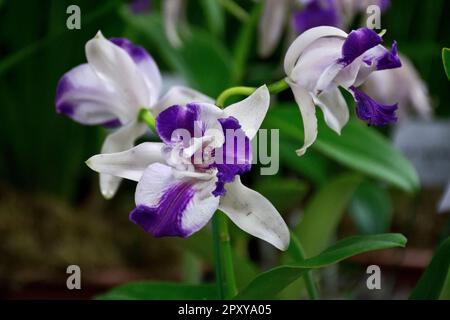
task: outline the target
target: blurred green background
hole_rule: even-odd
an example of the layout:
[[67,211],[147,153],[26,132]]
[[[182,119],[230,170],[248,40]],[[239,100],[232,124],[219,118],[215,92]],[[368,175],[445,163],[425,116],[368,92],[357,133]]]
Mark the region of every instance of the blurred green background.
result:
[[[161,19],[161,1],[153,1],[149,12],[133,15],[124,1],[0,0],[0,298],[31,297],[89,297],[114,285],[134,279],[205,281],[212,279],[212,246],[208,228],[189,239],[154,239],[128,221],[128,213],[133,207],[134,183],[124,183],[113,201],[103,200],[98,189],[98,176],[86,167],[83,161],[99,151],[105,132],[103,128],[83,126],[55,113],[54,100],[57,81],[69,69],[85,61],[84,44],[100,29],[106,37],[124,36],[145,46],[154,57],[165,75],[175,76],[181,81],[214,97],[228,87],[239,84],[258,85],[275,81],[283,77],[281,62],[286,48],[282,43],[271,59],[263,60],[256,56],[256,30],[260,10],[253,0],[236,1],[250,14],[244,23],[227,12],[219,1],[198,0],[187,2],[188,28],[182,29],[183,47],[176,49],[170,46],[164,34]],[[435,246],[450,233],[449,216],[435,214],[435,207],[443,189],[419,189],[414,170],[388,142],[389,130],[369,128],[354,120],[339,138],[321,123],[318,143],[304,158],[298,158],[293,151],[301,145],[301,122],[289,91],[277,97],[266,122],[267,128],[281,128],[280,142],[281,167],[278,176],[259,177],[256,169],[245,177],[246,182],[269,198],[291,224],[295,226],[302,215],[302,222],[296,227],[310,254],[322,250],[326,245],[342,235],[396,231],[404,233],[409,239],[408,251],[398,254],[366,257],[343,266],[343,275],[337,277],[335,269],[328,269],[321,277],[322,286],[329,297],[367,297],[357,289],[364,276],[361,266],[374,261],[387,267],[390,272],[388,289],[368,297],[402,298],[426,265]],[[393,0],[381,23],[387,27],[387,44],[396,39],[400,50],[412,60],[428,86],[439,118],[449,117],[450,86],[442,68],[441,47],[450,46],[450,2],[444,0],[422,1]],[[278,254],[257,240],[250,238],[233,228],[233,236],[238,282],[245,283],[260,269],[265,269],[279,259]],[[65,288],[65,268],[70,264],[81,265],[86,286],[82,293],[68,292]],[[81,30],[68,30],[66,8],[73,3],[81,7]],[[296,298],[300,290],[285,291],[283,298]]]

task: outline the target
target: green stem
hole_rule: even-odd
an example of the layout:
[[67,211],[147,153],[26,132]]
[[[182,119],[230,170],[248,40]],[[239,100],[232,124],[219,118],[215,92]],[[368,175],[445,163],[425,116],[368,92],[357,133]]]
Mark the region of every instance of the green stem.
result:
[[[216,106],[223,108],[226,102],[229,97],[238,95],[249,96],[258,88],[254,87],[239,86],[235,87],[229,88],[222,92],[219,96],[216,101]],[[278,81],[267,86],[270,94],[277,94],[289,88],[289,86],[285,79],[282,79]]]
[[213,234],[214,242],[216,279],[220,298],[229,299],[233,298],[237,294],[237,290],[234,272],[234,269],[232,257],[232,252],[230,242],[230,238],[228,230],[228,224],[226,216],[218,210],[213,217]]
[[152,131],[152,132],[156,132],[155,125],[155,119],[149,110],[145,108],[141,108],[138,115],[138,121],[145,123]]
[[236,17],[240,21],[245,23],[249,21],[249,17],[248,13],[235,2],[232,0],[219,0],[220,4],[231,14]]
[[[291,238],[290,245],[288,249],[289,252],[296,262],[300,262],[305,260],[305,256],[303,248],[300,242],[296,236],[291,232]],[[320,299],[320,296],[312,275],[312,270],[310,270],[305,273],[303,277],[305,284],[307,290],[311,300],[316,300]]]

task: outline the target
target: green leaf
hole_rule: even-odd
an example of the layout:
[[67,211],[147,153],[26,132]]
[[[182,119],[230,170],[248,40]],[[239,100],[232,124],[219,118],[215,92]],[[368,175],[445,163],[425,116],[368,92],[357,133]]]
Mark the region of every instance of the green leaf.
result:
[[[419,186],[419,181],[418,176],[415,170],[408,160],[397,150],[393,147],[385,137],[373,128],[367,126],[357,119],[351,119],[342,131],[342,135],[338,135],[326,126],[325,122],[319,116],[319,132],[317,140],[311,147],[330,158],[350,168],[355,169],[371,176],[388,182],[408,192],[413,192],[417,190]],[[288,104],[283,106],[280,105],[272,111],[266,120],[265,127],[280,129],[281,140],[288,138],[296,141],[298,148],[303,145],[303,129],[301,123],[301,118],[296,104]]]
[[450,81],[450,49],[446,48],[443,48],[442,51],[442,57],[445,71],[448,78]]
[[386,232],[388,230],[392,216],[392,204],[390,196],[386,189],[374,182],[370,181],[364,181],[357,189],[351,201],[349,209],[349,213],[358,228],[359,232],[365,234],[374,234]]
[[313,268],[322,268],[339,262],[350,257],[366,252],[397,247],[404,247],[407,240],[402,234],[381,234],[380,235],[362,236],[351,237],[340,241],[320,254],[312,258],[299,262],[294,265],[287,265],[274,268],[257,276],[253,281],[234,298],[239,299],[273,299],[277,294],[291,283],[303,275],[307,271]]
[[363,179],[361,175],[357,174],[344,174],[330,181],[317,192],[306,208],[302,219],[296,228],[295,232],[303,246],[306,256],[309,257],[317,254],[326,248],[335,232],[340,221],[356,189]]
[[102,300],[194,300],[217,299],[217,294],[215,285],[210,284],[196,285],[162,282],[135,282],[119,286],[102,295],[97,296],[96,298]]
[[[415,288],[411,294],[409,299],[418,300],[437,300],[443,292],[443,288],[445,288],[446,280],[449,274],[450,264],[450,236],[439,246],[434,255],[431,262],[419,280]],[[448,296],[448,292],[443,294]]]

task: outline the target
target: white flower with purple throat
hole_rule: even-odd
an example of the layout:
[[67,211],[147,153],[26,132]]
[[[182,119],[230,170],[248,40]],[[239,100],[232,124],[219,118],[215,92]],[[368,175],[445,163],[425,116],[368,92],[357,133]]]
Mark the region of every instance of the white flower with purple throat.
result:
[[262,86],[249,97],[222,110],[213,104],[195,101],[184,105],[173,105],[160,112],[156,119],[156,130],[162,141],[143,143],[129,150],[117,153],[96,155],[87,161],[88,166],[98,172],[132,180],[138,182],[135,195],[136,208],[130,213],[130,219],[155,237],[170,236],[187,237],[204,227],[219,208],[239,227],[254,236],[262,239],[282,250],[287,249],[289,242],[289,231],[281,216],[276,209],[265,197],[241,183],[240,176],[251,169],[252,159],[251,141],[259,128],[269,107],[270,98],[267,86]]
[[374,126],[386,125],[396,121],[397,104],[391,105],[384,105],[377,102],[362,91],[358,87],[362,85],[370,74],[377,71],[397,68],[402,65],[397,53],[397,45],[394,41],[391,51],[381,45],[382,37],[372,30],[367,28],[363,28],[347,33],[335,27],[322,26],[307,30],[292,43],[285,56],[284,67],[287,76],[287,80],[293,92],[303,118],[304,130],[304,146],[296,152],[302,156],[308,147],[314,142],[317,136],[317,120],[315,112],[315,104],[320,107],[324,115],[325,121],[329,127],[339,134],[349,119],[349,112],[346,102],[339,89],[340,87],[350,92],[357,103],[356,113],[359,118]]
[[[142,109],[148,109],[155,117],[163,108],[176,103],[184,103],[197,98],[203,101],[210,101],[210,99],[199,93],[190,89],[182,87],[173,87],[168,93],[161,97],[162,80],[158,67],[152,58],[144,48],[136,45],[123,38],[105,39],[99,31],[94,38],[87,42],[85,49],[88,62],[77,66],[62,76],[57,86],[55,103],[57,112],[67,116],[80,123],[88,125],[101,125],[115,130],[107,136],[102,147],[102,153],[109,153],[123,151],[133,146],[136,139],[146,132],[147,126],[139,120],[139,114]],[[116,192],[122,179],[102,173],[100,177],[100,186],[102,194],[107,198],[111,198]]]

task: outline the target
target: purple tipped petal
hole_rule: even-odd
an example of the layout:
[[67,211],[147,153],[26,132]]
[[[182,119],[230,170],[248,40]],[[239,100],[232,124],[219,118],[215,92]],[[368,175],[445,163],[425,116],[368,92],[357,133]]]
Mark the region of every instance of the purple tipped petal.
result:
[[400,59],[398,55],[397,46],[397,42],[394,41],[392,46],[391,51],[387,51],[378,59],[377,60],[376,68],[377,70],[381,70],[392,69],[401,67],[401,63]]
[[293,22],[295,30],[300,34],[309,29],[320,26],[340,26],[341,22],[341,18],[338,10],[335,3],[335,0],[313,0],[307,4],[303,10],[295,13],[293,18]]
[[358,117],[362,120],[366,121],[369,125],[376,126],[380,126],[395,123],[397,120],[396,112],[398,107],[397,104],[391,105],[384,105],[377,102],[373,99],[360,90],[355,87],[351,87],[350,89],[354,94],[355,99],[357,103],[356,113]]
[[221,148],[216,150],[216,162],[214,165],[218,170],[217,177],[216,188],[213,192],[213,196],[221,196],[226,193],[225,184],[234,181],[236,175],[241,175],[251,170],[251,144],[249,139],[241,128],[241,126],[236,118],[232,117],[222,119],[218,119],[221,125],[225,136],[225,142]]
[[59,81],[56,90],[55,103],[57,113],[67,116],[80,123],[91,125],[102,125],[111,123],[111,120],[115,122],[124,115],[123,108],[119,105],[121,101],[118,96],[106,87],[88,64],[84,64],[74,68],[65,74]]
[[168,108],[160,113],[156,119],[156,129],[160,137],[165,143],[169,144],[176,141],[180,138],[177,136],[172,137],[175,130],[182,129],[189,131],[190,137],[195,137],[196,130],[200,129],[202,128],[195,127],[199,125],[199,115],[200,113],[199,106],[195,104],[188,104],[185,106],[175,105]]
[[147,84],[150,85],[150,92],[153,98],[151,103],[155,103],[160,93],[162,80],[160,72],[158,67],[155,62],[151,56],[143,46],[136,45],[129,40],[125,38],[110,38],[109,40],[117,46],[125,50],[132,59],[148,82]]
[[151,233],[154,237],[173,236],[186,237],[192,233],[192,230],[184,230],[182,227],[182,215],[194,195],[194,190],[191,184],[187,183],[183,183],[173,186],[164,191],[164,193],[157,206],[151,207],[144,205],[138,205],[130,214],[130,220],[143,228],[146,232]]
[[368,28],[361,28],[351,32],[346,39],[342,48],[342,58],[338,61],[345,65],[349,65],[357,58],[372,48],[382,43],[382,38],[374,31]]

